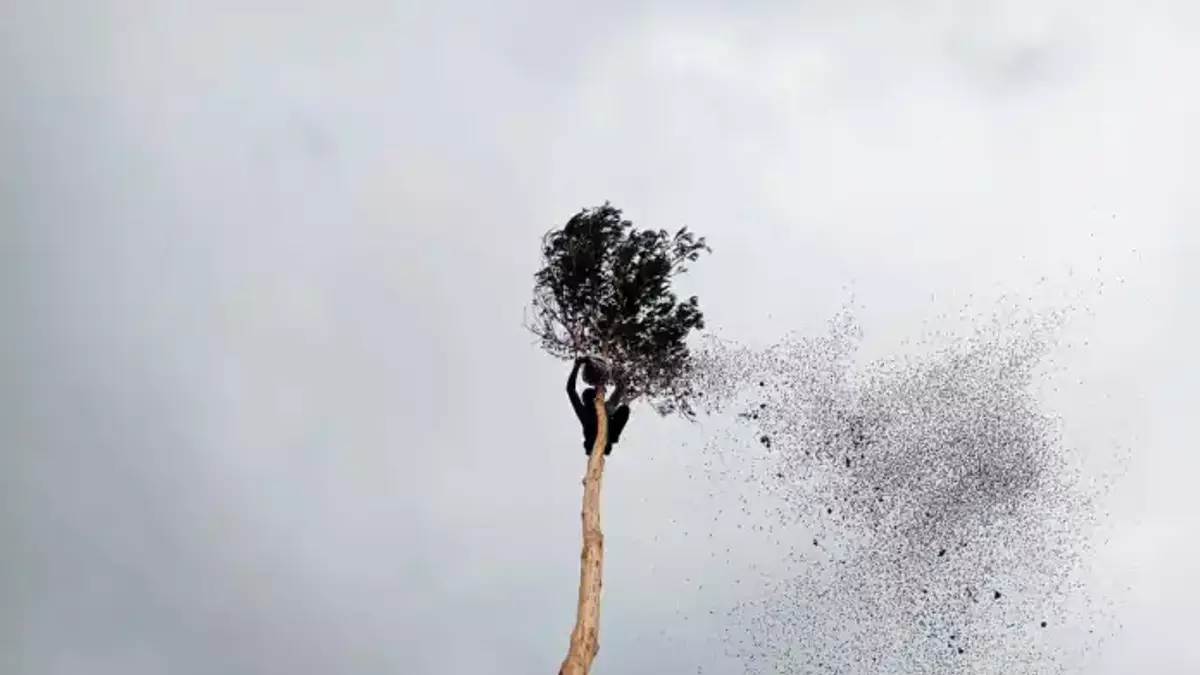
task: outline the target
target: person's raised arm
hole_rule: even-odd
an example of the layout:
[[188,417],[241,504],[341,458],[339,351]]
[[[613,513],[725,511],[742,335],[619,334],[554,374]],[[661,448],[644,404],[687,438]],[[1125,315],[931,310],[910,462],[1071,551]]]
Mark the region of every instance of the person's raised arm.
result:
[[573,368],[568,379],[566,388],[568,396],[577,415],[582,419],[582,415],[585,413],[584,406],[577,392],[577,379],[579,371],[587,359],[578,356],[575,361]]

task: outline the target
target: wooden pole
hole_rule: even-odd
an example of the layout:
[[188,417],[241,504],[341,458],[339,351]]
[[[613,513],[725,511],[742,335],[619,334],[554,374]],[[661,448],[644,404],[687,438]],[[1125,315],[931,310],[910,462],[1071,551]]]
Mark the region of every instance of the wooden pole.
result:
[[603,384],[596,387],[595,405],[597,420],[597,433],[583,482],[584,491],[581,516],[583,540],[576,623],[570,637],[569,651],[560,668],[559,675],[587,675],[599,649],[599,626],[603,557],[603,537],[600,518],[601,481],[605,464],[604,450],[607,444],[607,416]]

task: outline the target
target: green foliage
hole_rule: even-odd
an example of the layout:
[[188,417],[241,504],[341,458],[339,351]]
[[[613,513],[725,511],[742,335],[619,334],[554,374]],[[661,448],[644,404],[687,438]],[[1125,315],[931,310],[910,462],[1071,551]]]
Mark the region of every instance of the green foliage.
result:
[[643,396],[663,415],[676,411],[690,417],[693,413],[690,401],[694,395],[688,377],[692,363],[686,340],[691,331],[704,328],[704,318],[695,295],[681,302],[671,288],[672,277],[687,271],[687,264],[696,261],[702,252],[710,252],[703,237],[697,238],[684,227],[672,235],[664,230],[639,230],[622,217],[621,211],[607,202],[602,206],[580,211],[561,228],[549,231],[543,239],[543,266],[535,275],[533,306],[536,318],[530,328],[540,339],[544,349],[558,358],[599,355],[613,365],[630,398]]

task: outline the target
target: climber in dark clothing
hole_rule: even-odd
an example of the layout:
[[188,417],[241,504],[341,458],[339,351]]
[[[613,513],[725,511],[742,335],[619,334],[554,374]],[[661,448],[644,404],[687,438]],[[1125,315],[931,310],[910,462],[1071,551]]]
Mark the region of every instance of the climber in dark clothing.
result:
[[[581,367],[588,363],[588,359],[579,356],[575,362],[567,383],[567,393],[583,430],[585,454],[590,455],[596,440],[597,424],[595,405],[596,390],[591,387],[585,389],[581,398],[576,389],[577,376]],[[620,402],[623,392],[623,384],[619,379],[612,396],[606,403],[608,418],[607,441],[604,454],[610,455],[614,444],[618,443],[623,429],[628,420],[630,412],[628,406]]]

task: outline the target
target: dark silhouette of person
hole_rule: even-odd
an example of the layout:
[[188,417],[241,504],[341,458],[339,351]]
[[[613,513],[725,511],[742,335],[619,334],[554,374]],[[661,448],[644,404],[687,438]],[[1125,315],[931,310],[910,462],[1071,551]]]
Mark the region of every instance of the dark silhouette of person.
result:
[[[583,446],[587,455],[591,454],[596,440],[597,430],[597,422],[595,406],[596,391],[592,386],[583,390],[582,399],[575,388],[580,368],[589,362],[585,357],[578,357],[567,381],[567,392],[583,431]],[[618,443],[622,432],[628,420],[630,411],[628,406],[619,402],[623,394],[623,383],[618,381],[612,396],[606,403],[608,418],[607,441],[604,454],[610,455],[614,444]]]

